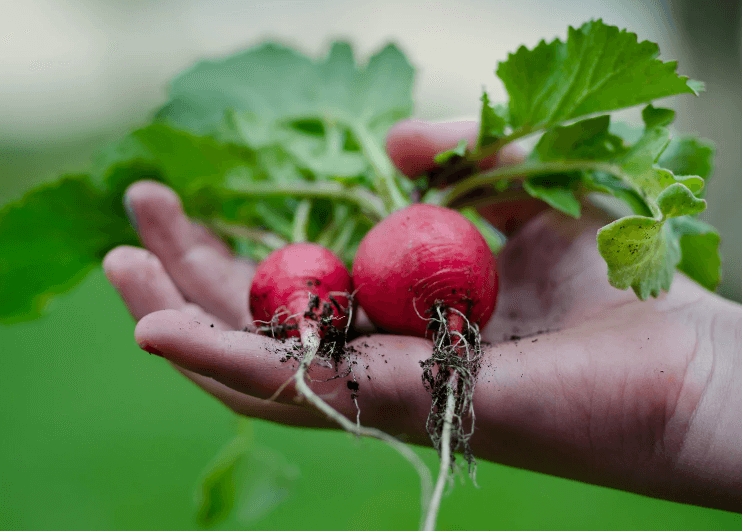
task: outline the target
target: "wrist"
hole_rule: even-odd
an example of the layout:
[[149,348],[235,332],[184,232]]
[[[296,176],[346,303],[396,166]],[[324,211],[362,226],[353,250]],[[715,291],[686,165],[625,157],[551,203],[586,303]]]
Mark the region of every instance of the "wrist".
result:
[[[670,422],[667,427],[677,431],[685,431],[677,456],[672,484],[673,497],[679,501],[738,512],[742,511],[742,406],[742,307],[715,296],[708,305],[707,326],[698,326],[699,332],[697,353],[690,362],[686,381],[705,380],[702,394],[690,416],[686,417],[683,413],[672,417],[690,418],[685,424]],[[678,406],[683,406],[682,396]]]

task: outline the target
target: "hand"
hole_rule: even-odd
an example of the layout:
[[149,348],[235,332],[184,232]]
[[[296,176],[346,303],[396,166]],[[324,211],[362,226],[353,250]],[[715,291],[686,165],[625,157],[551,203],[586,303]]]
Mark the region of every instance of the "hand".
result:
[[[480,458],[643,494],[738,511],[742,510],[742,426],[738,412],[742,410],[742,307],[711,294],[679,274],[670,293],[655,300],[639,302],[633,293],[616,290],[607,283],[606,266],[596,249],[595,232],[609,220],[599,211],[587,207],[580,221],[567,218],[532,201],[506,211],[484,211],[500,227],[515,233],[499,258],[500,292],[496,314],[483,332],[486,346],[474,398],[477,429],[470,443]],[[287,388],[274,403],[264,401],[296,371],[294,362],[281,362],[287,345],[242,330],[251,323],[246,300],[253,265],[231,257],[227,249],[204,229],[184,218],[177,196],[157,183],[143,182],[131,186],[126,196],[146,250],[124,246],[111,251],[104,261],[105,272],[138,322],[135,334],[140,347],[169,359],[179,371],[240,414],[293,425],[330,426],[322,417],[294,403],[295,391]],[[351,344],[357,352],[353,372],[360,385],[358,397],[362,423],[420,444],[430,444],[424,426],[432,400],[422,385],[419,361],[430,357],[431,343],[424,339],[376,334],[358,338]],[[434,154],[477,132],[474,123],[432,125],[407,121],[391,130],[387,148],[399,169],[411,175],[431,168]],[[312,389],[343,414],[355,419],[356,410],[344,378],[326,381],[335,371],[316,365],[310,371]],[[515,156],[510,151],[493,163],[506,163]]]

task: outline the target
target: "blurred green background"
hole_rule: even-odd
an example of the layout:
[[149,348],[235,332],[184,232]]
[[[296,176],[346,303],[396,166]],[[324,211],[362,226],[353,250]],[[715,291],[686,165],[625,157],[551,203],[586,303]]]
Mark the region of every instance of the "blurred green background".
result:
[[[0,204],[19,198],[26,190],[65,171],[83,170],[96,148],[144,122],[165,99],[164,86],[172,76],[199,59],[227,54],[269,38],[287,42],[316,57],[336,38],[350,38],[364,58],[390,40],[399,44],[416,67],[416,116],[435,120],[477,115],[482,84],[496,101],[504,96],[493,72],[496,62],[519,45],[566,34],[566,27],[599,17],[661,44],[662,58],[679,60],[681,73],[707,82],[707,94],[661,102],[678,109],[677,131],[697,133],[713,140],[718,147],[716,176],[710,185],[707,220],[722,230],[725,278],[719,292],[742,301],[742,178],[742,88],[742,10],[739,2],[700,3],[688,1],[618,2],[524,0],[517,2],[457,1],[352,3],[348,2],[199,0],[169,1],[28,0],[22,3],[3,2],[0,23]],[[98,269],[78,289],[54,301],[44,319],[0,328],[0,530],[198,530],[194,494],[203,471],[238,428],[234,415],[156,358],[139,351],[133,340],[134,323]],[[418,485],[413,471],[393,451],[372,442],[357,442],[344,434],[287,428],[257,421],[249,423],[250,451],[237,473],[246,502],[215,530],[262,529],[384,530],[415,529],[418,516]],[[439,530],[499,529],[518,530],[565,529],[615,530],[742,529],[742,516],[665,502],[480,462],[479,490],[466,481],[443,500]],[[420,453],[432,467],[437,456],[423,449]]]

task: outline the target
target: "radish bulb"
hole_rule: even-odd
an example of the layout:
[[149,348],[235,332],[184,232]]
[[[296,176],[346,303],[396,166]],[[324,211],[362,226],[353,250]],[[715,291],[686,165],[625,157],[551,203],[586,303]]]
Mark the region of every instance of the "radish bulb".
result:
[[[260,263],[255,273],[250,290],[249,305],[254,321],[263,323],[263,331],[269,331],[275,337],[300,337],[303,345],[317,343],[317,349],[321,340],[327,336],[344,338],[351,311],[350,294],[352,290],[351,277],[341,260],[325,247],[311,243],[294,243],[273,252]],[[334,352],[333,356],[337,362],[340,352]],[[342,344],[332,346],[342,348]]]

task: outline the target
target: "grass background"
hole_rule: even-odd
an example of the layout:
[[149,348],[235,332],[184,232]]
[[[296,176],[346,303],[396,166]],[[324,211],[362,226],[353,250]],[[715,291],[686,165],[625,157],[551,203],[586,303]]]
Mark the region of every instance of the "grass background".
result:
[[[341,2],[192,0],[178,2],[57,0],[33,0],[4,6],[0,20],[0,168],[0,204],[14,200],[31,187],[62,172],[84,169],[96,147],[141,124],[163,100],[165,81],[198,58],[223,55],[266,38],[276,38],[316,55],[336,36],[353,39],[365,56],[390,39],[399,43],[417,67],[416,116],[433,119],[475,114],[482,83],[497,90],[492,65],[521,43],[535,44],[539,38],[564,34],[566,26],[599,16],[660,43],[664,58],[679,59],[682,71],[707,82],[709,92],[700,99],[680,100],[678,129],[708,136],[719,145],[717,174],[709,192],[711,222],[721,227],[726,242],[724,295],[742,299],[740,140],[742,110],[739,1],[724,0],[699,8],[692,0],[592,2],[578,0],[507,2],[476,0],[400,3],[383,1],[347,7]],[[198,529],[194,494],[204,469],[238,429],[237,417],[170,368],[165,361],[138,350],[133,338],[133,321],[98,268],[74,291],[55,300],[42,320],[0,327],[0,531],[185,531]],[[236,474],[243,500],[227,520],[212,528],[218,530],[414,530],[418,517],[418,485],[414,472],[390,450],[373,442],[358,442],[341,433],[302,430],[250,420],[251,453]],[[481,462],[477,488],[465,481],[443,500],[439,530],[742,530],[742,515],[671,503]],[[419,450],[431,467],[437,462],[432,450]]]

